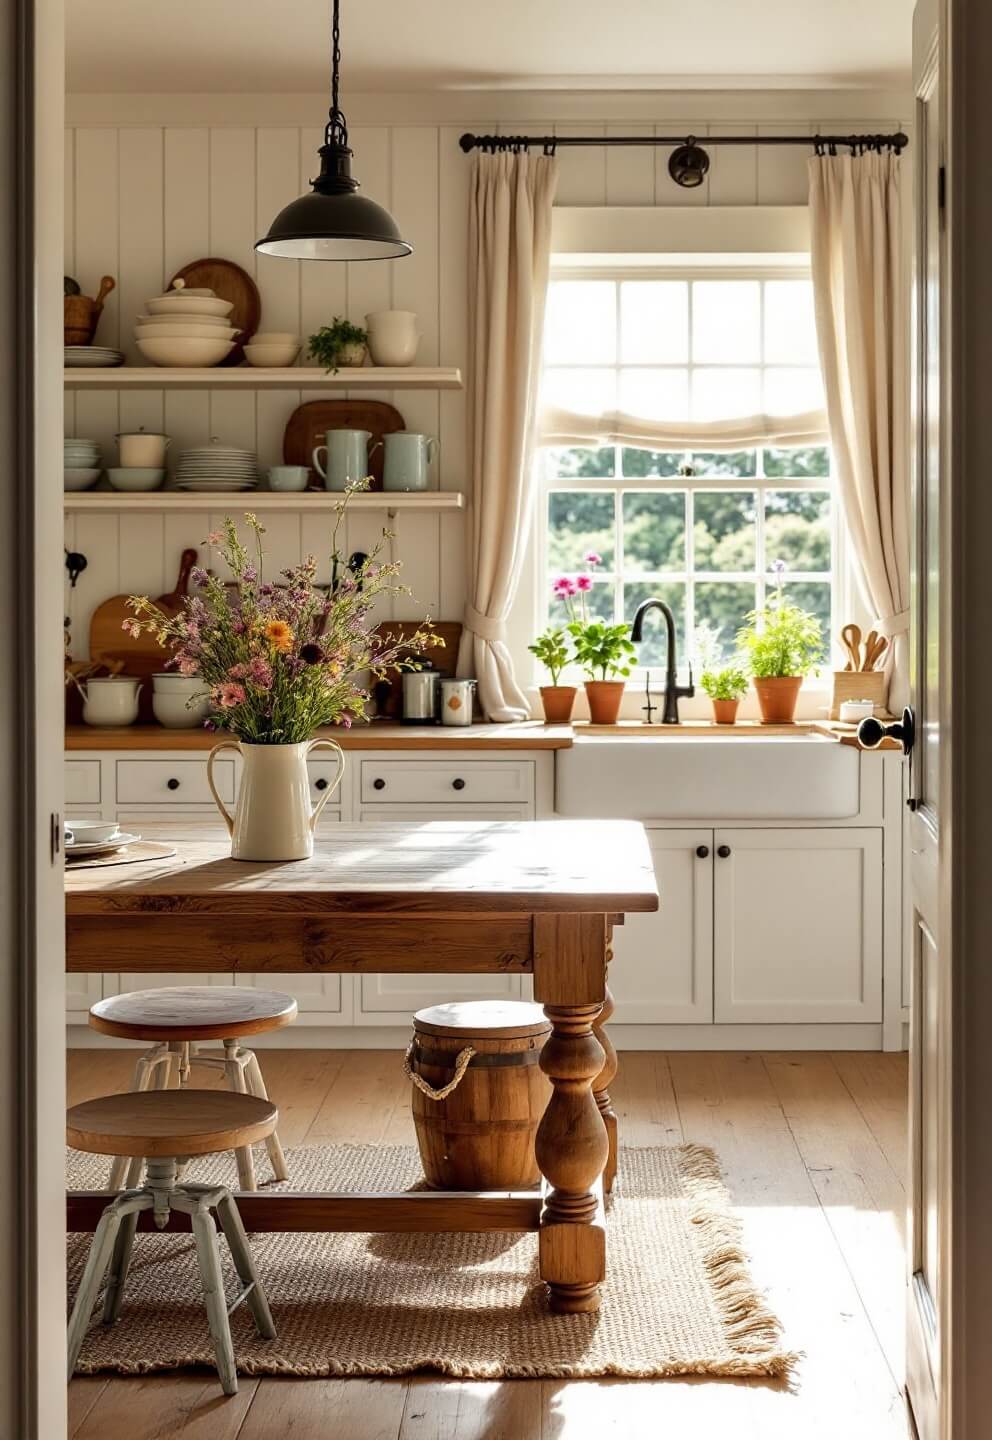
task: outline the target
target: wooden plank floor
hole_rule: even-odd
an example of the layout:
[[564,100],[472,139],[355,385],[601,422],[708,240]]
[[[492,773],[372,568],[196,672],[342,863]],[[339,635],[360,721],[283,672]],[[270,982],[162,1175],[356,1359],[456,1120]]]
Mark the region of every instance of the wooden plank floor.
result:
[[[701,1142],[716,1148],[742,1222],[756,1277],[787,1327],[789,1343],[806,1355],[793,1385],[724,1380],[463,1382],[425,1376],[393,1380],[241,1379],[239,1396],[225,1400],[214,1379],[200,1372],[135,1378],[85,1377],[70,1385],[70,1440],[364,1440],[640,1440],[640,1436],[690,1434],[697,1440],[908,1440],[901,1392],[902,1377],[907,1066],[905,1056],[872,1054],[627,1053],[623,1055],[614,1094],[625,1144],[639,1145]],[[261,1058],[270,1093],[282,1109],[281,1135],[288,1145],[346,1142],[414,1143],[408,1093],[396,1054],[379,1052],[264,1051]],[[72,1102],[127,1087],[133,1052],[69,1051],[69,1091]]]

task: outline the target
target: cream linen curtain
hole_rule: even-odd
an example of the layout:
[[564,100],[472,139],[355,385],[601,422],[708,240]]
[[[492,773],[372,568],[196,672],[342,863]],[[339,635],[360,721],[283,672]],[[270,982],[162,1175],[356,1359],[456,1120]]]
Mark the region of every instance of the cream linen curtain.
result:
[[901,219],[899,158],[892,154],[859,156],[817,156],[809,161],[811,252],[817,331],[835,470],[862,593],[880,631],[892,637],[894,658],[890,684],[890,708],[901,707],[908,695],[909,520],[905,394],[907,343],[906,305],[901,273]]
[[552,207],[559,166],[553,157],[518,154],[475,155],[470,194],[469,261],[471,467],[472,471],[471,603],[466,606],[458,670],[460,674],[476,674],[482,708],[492,721],[507,722],[528,718],[530,706],[515,679],[505,636],[506,621],[520,577],[532,510],[532,449],[551,242]]

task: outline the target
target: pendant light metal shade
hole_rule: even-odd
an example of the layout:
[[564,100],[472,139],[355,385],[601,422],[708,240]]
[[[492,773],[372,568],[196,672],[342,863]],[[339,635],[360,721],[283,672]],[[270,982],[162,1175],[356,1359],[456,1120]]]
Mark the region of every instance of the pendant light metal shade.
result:
[[265,237],[254,248],[264,254],[304,260],[356,261],[394,258],[410,254],[413,247],[401,237],[398,226],[387,210],[368,198],[357,194],[358,182],[352,177],[347,125],[339,103],[340,59],[339,0],[332,0],[332,100],[323,145],[320,149],[321,169],[311,192],[290,203],[277,215]]

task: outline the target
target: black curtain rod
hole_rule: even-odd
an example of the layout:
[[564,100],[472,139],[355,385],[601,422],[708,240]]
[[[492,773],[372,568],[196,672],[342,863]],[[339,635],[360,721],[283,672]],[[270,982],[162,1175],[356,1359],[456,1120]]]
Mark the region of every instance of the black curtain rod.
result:
[[465,154],[477,148],[490,151],[519,150],[540,147],[546,154],[553,154],[556,149],[566,147],[623,146],[698,146],[704,149],[716,145],[806,145],[821,153],[833,153],[839,148],[849,148],[853,151],[891,149],[898,153],[909,144],[909,137],[902,131],[890,134],[807,135],[659,136],[634,136],[478,135],[468,132],[461,135],[459,143]]

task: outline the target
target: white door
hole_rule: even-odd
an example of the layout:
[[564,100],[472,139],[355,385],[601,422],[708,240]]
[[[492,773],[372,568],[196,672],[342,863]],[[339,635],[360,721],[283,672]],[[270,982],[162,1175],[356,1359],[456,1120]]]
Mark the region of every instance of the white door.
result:
[[873,829],[716,830],[714,838],[714,960],[715,1020],[719,1023],[880,1023],[882,1016],[882,961],[881,832]]
[[[359,977],[357,1023],[367,1025],[409,1025],[414,1011],[448,1001],[478,999],[517,999],[521,997],[524,977],[520,974],[501,975],[496,973],[469,975],[419,972],[415,974],[364,974]],[[433,804],[389,806],[379,804],[366,806],[358,814],[362,822],[381,823],[447,820],[457,821],[492,820],[513,821],[530,819],[530,807],[497,804],[467,805]]]
[[652,829],[647,832],[663,908],[654,914],[630,915],[614,932],[614,958],[609,975],[615,1005],[612,1024],[663,1023],[711,1023],[713,1018],[713,831]]

